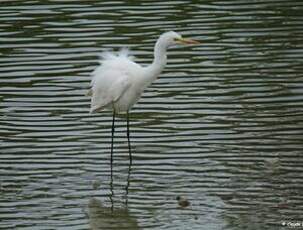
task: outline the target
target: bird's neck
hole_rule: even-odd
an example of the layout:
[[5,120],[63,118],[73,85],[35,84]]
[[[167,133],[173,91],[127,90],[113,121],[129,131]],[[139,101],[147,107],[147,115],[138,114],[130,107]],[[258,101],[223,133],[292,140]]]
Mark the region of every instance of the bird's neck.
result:
[[154,59],[151,65],[148,66],[147,69],[148,74],[146,75],[149,77],[149,81],[152,82],[157,78],[164,68],[167,62],[167,57],[166,53],[167,47],[160,41],[162,40],[158,40],[155,45],[154,50]]

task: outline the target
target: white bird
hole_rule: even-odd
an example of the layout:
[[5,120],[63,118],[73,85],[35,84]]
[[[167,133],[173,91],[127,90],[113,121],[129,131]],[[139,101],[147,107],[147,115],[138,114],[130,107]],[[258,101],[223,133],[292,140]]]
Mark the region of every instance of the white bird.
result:
[[171,45],[178,44],[200,44],[196,41],[191,39],[186,39],[176,32],[170,31],[162,34],[157,41],[154,48],[154,59],[151,65],[146,66],[142,66],[134,62],[129,54],[128,49],[122,49],[119,53],[105,52],[100,55],[104,58],[100,61],[101,65],[96,68],[92,74],[91,88],[88,93],[91,97],[91,113],[99,112],[105,108],[113,109],[112,131],[111,148],[111,167],[113,160],[113,146],[114,130],[115,114],[122,112],[127,112],[127,133],[130,163],[132,163],[132,159],[129,132],[129,111],[134,104],[138,101],[143,91],[154,81],[155,81],[166,65],[167,59],[166,51]]

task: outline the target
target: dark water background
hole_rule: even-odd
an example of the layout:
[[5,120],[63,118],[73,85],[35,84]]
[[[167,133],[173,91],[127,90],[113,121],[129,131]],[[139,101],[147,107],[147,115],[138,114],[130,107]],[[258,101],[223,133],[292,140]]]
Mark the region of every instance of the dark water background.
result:
[[[56,0],[8,1],[0,0],[0,229],[44,230],[49,229],[75,230],[82,229],[238,229],[289,229],[283,223],[289,224],[302,222],[303,197],[303,0],[274,0],[136,1]],[[147,89],[139,103],[132,109],[131,124],[134,163],[129,174],[128,155],[124,116],[118,118],[115,148],[114,174],[111,185],[109,157],[111,116],[110,111],[95,115],[89,115],[89,98],[85,96],[90,80],[89,74],[97,65],[98,53],[109,48],[117,49],[125,45],[132,49],[137,61],[144,64],[151,62],[154,42],[161,33],[169,29],[203,42],[201,46],[171,48],[169,55],[169,64],[160,78]],[[186,197],[192,204],[186,208],[180,208],[175,199],[178,195]]]

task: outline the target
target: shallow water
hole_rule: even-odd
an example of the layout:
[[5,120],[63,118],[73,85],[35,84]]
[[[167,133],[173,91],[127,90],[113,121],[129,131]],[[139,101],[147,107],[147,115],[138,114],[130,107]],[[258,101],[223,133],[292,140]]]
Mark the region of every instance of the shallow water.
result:
[[[303,106],[303,1],[291,0],[173,1],[69,1],[51,0],[13,1],[0,2],[0,214],[0,229],[192,229],[286,229],[302,220]],[[97,66],[98,53],[110,48],[117,49],[126,44],[132,49],[137,61],[143,64],[151,62],[154,42],[161,33],[168,30],[174,30],[202,42],[202,46],[178,47],[169,50],[169,63],[161,77],[149,87],[131,113],[131,138],[134,161],[130,172],[124,115],[117,119],[113,175],[110,177],[110,143],[111,115],[109,111],[94,115],[89,115],[89,98],[85,96],[93,69]],[[175,196],[185,196],[191,203],[189,207],[180,208]]]

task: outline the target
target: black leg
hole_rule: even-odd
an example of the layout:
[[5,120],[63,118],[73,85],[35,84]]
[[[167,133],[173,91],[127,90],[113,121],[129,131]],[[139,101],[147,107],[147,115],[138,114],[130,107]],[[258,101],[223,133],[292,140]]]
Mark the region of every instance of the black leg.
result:
[[113,198],[114,194],[113,179],[112,168],[111,166],[111,173],[110,184],[110,188],[111,194],[110,192],[109,197],[111,204],[111,211],[113,214],[114,206],[114,202]]
[[128,170],[127,183],[125,188],[126,192],[126,197],[125,202],[126,208],[128,205],[128,198],[130,183],[131,171],[132,163],[130,162]]
[[112,126],[112,131],[111,146],[111,163],[110,161],[111,165],[111,174],[112,174],[113,158],[113,151],[114,139],[115,123],[115,111],[113,111],[113,115]]
[[115,123],[115,112],[113,109],[113,115],[112,126],[112,130],[111,147],[111,152],[110,167],[111,171],[110,180],[110,185],[111,195],[109,196],[111,203],[111,210],[113,213],[114,206],[113,197],[114,193],[113,188],[113,151],[114,139]]
[[127,134],[128,144],[129,154],[130,164],[132,164],[132,159],[131,148],[130,139],[129,124],[129,111],[127,111]]

